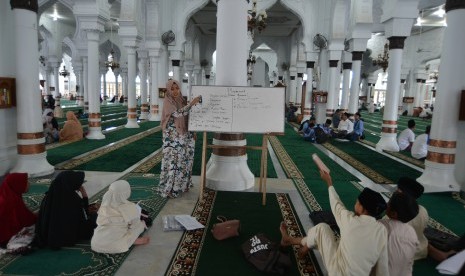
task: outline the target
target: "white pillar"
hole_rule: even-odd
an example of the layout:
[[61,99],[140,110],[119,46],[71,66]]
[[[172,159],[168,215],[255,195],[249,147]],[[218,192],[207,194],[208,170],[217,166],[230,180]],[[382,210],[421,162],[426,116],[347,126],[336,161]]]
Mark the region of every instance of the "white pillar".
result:
[[301,109],[302,101],[302,89],[303,77],[303,73],[297,73],[296,92],[296,106],[298,109],[297,113],[300,114],[301,114],[303,110]]
[[160,85],[159,86],[158,75],[158,71],[159,61],[158,63],[159,58],[157,53],[151,53],[153,52],[150,53],[151,73],[150,71],[151,77],[151,84],[152,82],[150,89],[151,93],[150,100],[150,104],[151,104],[149,120],[152,121],[159,121],[161,120],[159,102],[160,102],[158,89]]
[[18,156],[15,165],[11,171],[28,173],[30,177],[34,177],[52,174],[55,168],[49,164],[46,158],[45,140],[43,130],[41,114],[41,103],[40,94],[36,92],[39,81],[39,63],[30,61],[39,61],[38,46],[37,13],[37,1],[10,1],[13,11],[15,31],[14,37],[17,50],[15,57],[16,65],[16,97],[17,105],[16,109],[17,119],[17,150]]
[[[103,98],[102,96],[103,102],[102,100],[102,105],[107,105],[107,101],[108,97],[107,92],[107,86],[106,75],[108,71],[108,69],[107,67],[103,67],[100,72],[103,78],[102,77],[103,85]],[[99,87],[101,87],[100,85]]]
[[50,66],[47,65],[45,68],[45,91],[46,95],[52,95],[51,90],[50,92],[50,88],[51,82],[50,84],[51,77],[50,79],[51,70]]
[[[440,71],[437,86],[437,92],[430,135],[430,139],[424,173],[416,180],[425,187],[425,192],[459,191],[461,186],[463,191],[465,184],[465,159],[464,142],[465,126],[463,121],[458,121],[458,116],[460,108],[460,100],[461,94],[465,87],[465,79],[463,75],[465,71],[465,36],[457,34],[463,34],[463,27],[465,24],[465,2],[446,0],[447,26],[444,31]],[[456,139],[461,136],[463,139]]]
[[312,102],[313,78],[313,70],[315,63],[314,61],[308,61],[306,62],[307,66],[307,79],[306,83],[305,100],[303,114],[303,120],[307,120],[310,119],[311,115]]
[[[246,0],[222,0],[218,2],[217,21],[217,37],[216,44],[217,48],[216,79],[218,85],[235,86],[247,86],[246,63],[248,54],[247,33],[247,23],[246,19],[248,7]],[[233,191],[251,189],[254,185],[254,177],[247,165],[247,155],[245,150],[241,149],[213,149],[210,161],[210,165],[206,172],[207,184],[209,188],[220,190],[229,190]],[[240,146],[246,145],[245,135],[242,133],[215,133],[213,143],[217,145],[229,145]],[[241,17],[245,20],[236,20]]]
[[84,99],[83,97],[84,105],[84,113],[88,114],[89,112],[89,95],[88,90],[89,92],[88,77],[88,59],[87,57],[83,57],[83,78],[84,82],[83,86],[84,90],[83,93]]
[[123,102],[123,106],[127,106],[128,92],[128,81],[127,83],[128,76],[128,72],[127,67],[123,67],[121,68],[122,86],[122,93],[124,101]]
[[60,96],[59,81],[59,69],[60,63],[58,62],[54,62],[52,63],[54,75],[54,85],[55,85],[53,94],[54,96],[54,98],[58,98]]
[[98,86],[99,80],[99,60],[98,56],[99,30],[87,30],[88,48],[88,90],[89,112],[88,123],[89,121],[89,131],[86,137],[88,139],[103,139],[106,137],[102,134],[101,127],[100,99],[100,87]]
[[352,78],[350,90],[349,103],[349,108],[348,112],[352,114],[356,113],[358,110],[359,99],[360,85],[361,62],[363,56],[363,52],[358,51],[354,51],[353,53],[352,51]]
[[341,108],[344,112],[348,111],[349,100],[350,86],[350,75],[352,67],[352,63],[350,62],[345,62],[342,64],[343,70],[343,75],[342,94],[341,105],[340,110]]
[[115,103],[118,103],[119,101],[119,97],[121,96],[119,90],[119,83],[118,79],[120,74],[120,69],[118,68],[114,68],[116,69],[112,70],[115,78],[115,94],[116,98],[115,99]]
[[145,52],[146,53],[138,52],[141,53],[139,56],[140,57],[138,65],[139,69],[140,86],[141,100],[141,109],[140,120],[147,120],[148,118],[148,112],[147,93],[148,89],[147,84],[147,53]]
[[126,47],[127,51],[128,65],[128,110],[127,114],[128,120],[125,126],[127,128],[138,128],[140,127],[137,122],[137,118],[136,85],[136,51],[135,47]]
[[338,97],[339,93],[339,85],[336,81],[337,74],[339,74],[338,70],[338,60],[329,60],[329,74],[328,93],[326,107],[326,119],[332,119],[332,117],[336,107],[334,104],[335,102],[335,98]]
[[82,62],[76,62],[76,63],[73,67],[74,72],[75,70],[76,80],[76,91],[77,89],[76,97],[77,103],[76,101],[77,106],[84,106],[83,95],[83,67]]
[[388,38],[389,40],[389,57],[388,78],[386,90],[385,104],[384,108],[382,128],[381,138],[377,144],[376,149],[381,152],[384,150],[399,152],[399,147],[397,141],[397,116],[399,92],[399,88],[402,60],[403,48],[406,37],[396,36],[392,36]]
[[296,73],[295,68],[292,68],[290,69],[291,73],[290,77],[289,94],[289,106],[290,104],[295,105],[296,103],[297,94],[296,85]]

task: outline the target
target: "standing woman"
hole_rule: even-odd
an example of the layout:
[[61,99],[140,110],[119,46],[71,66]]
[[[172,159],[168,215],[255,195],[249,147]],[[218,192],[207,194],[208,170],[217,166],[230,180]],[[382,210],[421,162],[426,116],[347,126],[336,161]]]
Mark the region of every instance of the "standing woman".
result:
[[160,183],[158,189],[159,194],[163,197],[176,198],[183,192],[187,191],[192,187],[191,172],[193,164],[195,145],[194,134],[188,131],[188,115],[191,107],[199,102],[200,96],[194,98],[188,105],[181,94],[179,81],[169,80],[166,86],[167,90],[165,96],[162,114],[161,124],[163,131],[163,156],[160,177]]

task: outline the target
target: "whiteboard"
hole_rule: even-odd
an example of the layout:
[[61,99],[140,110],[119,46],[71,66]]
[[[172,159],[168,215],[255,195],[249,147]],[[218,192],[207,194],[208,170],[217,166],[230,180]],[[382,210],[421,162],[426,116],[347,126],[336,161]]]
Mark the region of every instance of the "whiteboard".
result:
[[255,87],[223,86],[191,86],[191,99],[201,94],[202,98],[202,102],[192,107],[189,117],[189,123],[188,127],[189,131],[223,132],[228,133],[240,132],[249,133],[269,133],[271,132],[284,133],[285,117],[285,87],[275,87],[271,88]]

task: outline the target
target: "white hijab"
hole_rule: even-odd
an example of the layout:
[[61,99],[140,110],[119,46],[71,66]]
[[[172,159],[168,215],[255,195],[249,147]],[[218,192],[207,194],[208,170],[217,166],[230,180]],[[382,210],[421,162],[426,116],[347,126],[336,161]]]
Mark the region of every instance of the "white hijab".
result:
[[[107,192],[104,194],[99,212],[99,216],[109,212],[111,209],[119,212],[126,222],[129,222],[139,216],[138,211],[134,203],[127,200],[130,196],[131,192],[130,186],[128,182],[124,180],[119,180],[112,183],[109,188]],[[109,210],[105,210],[108,208]]]

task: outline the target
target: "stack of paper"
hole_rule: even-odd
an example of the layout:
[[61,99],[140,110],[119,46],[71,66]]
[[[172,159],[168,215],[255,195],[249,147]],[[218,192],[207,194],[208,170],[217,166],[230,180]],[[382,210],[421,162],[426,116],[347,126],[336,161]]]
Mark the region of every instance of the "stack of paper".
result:
[[175,218],[186,230],[192,230],[204,228],[205,226],[198,222],[196,218],[189,215],[176,215]]
[[458,275],[461,269],[465,264],[465,250],[462,250],[462,251],[451,257],[450,257],[439,264],[436,268],[437,269],[439,273],[443,274],[452,275]]

